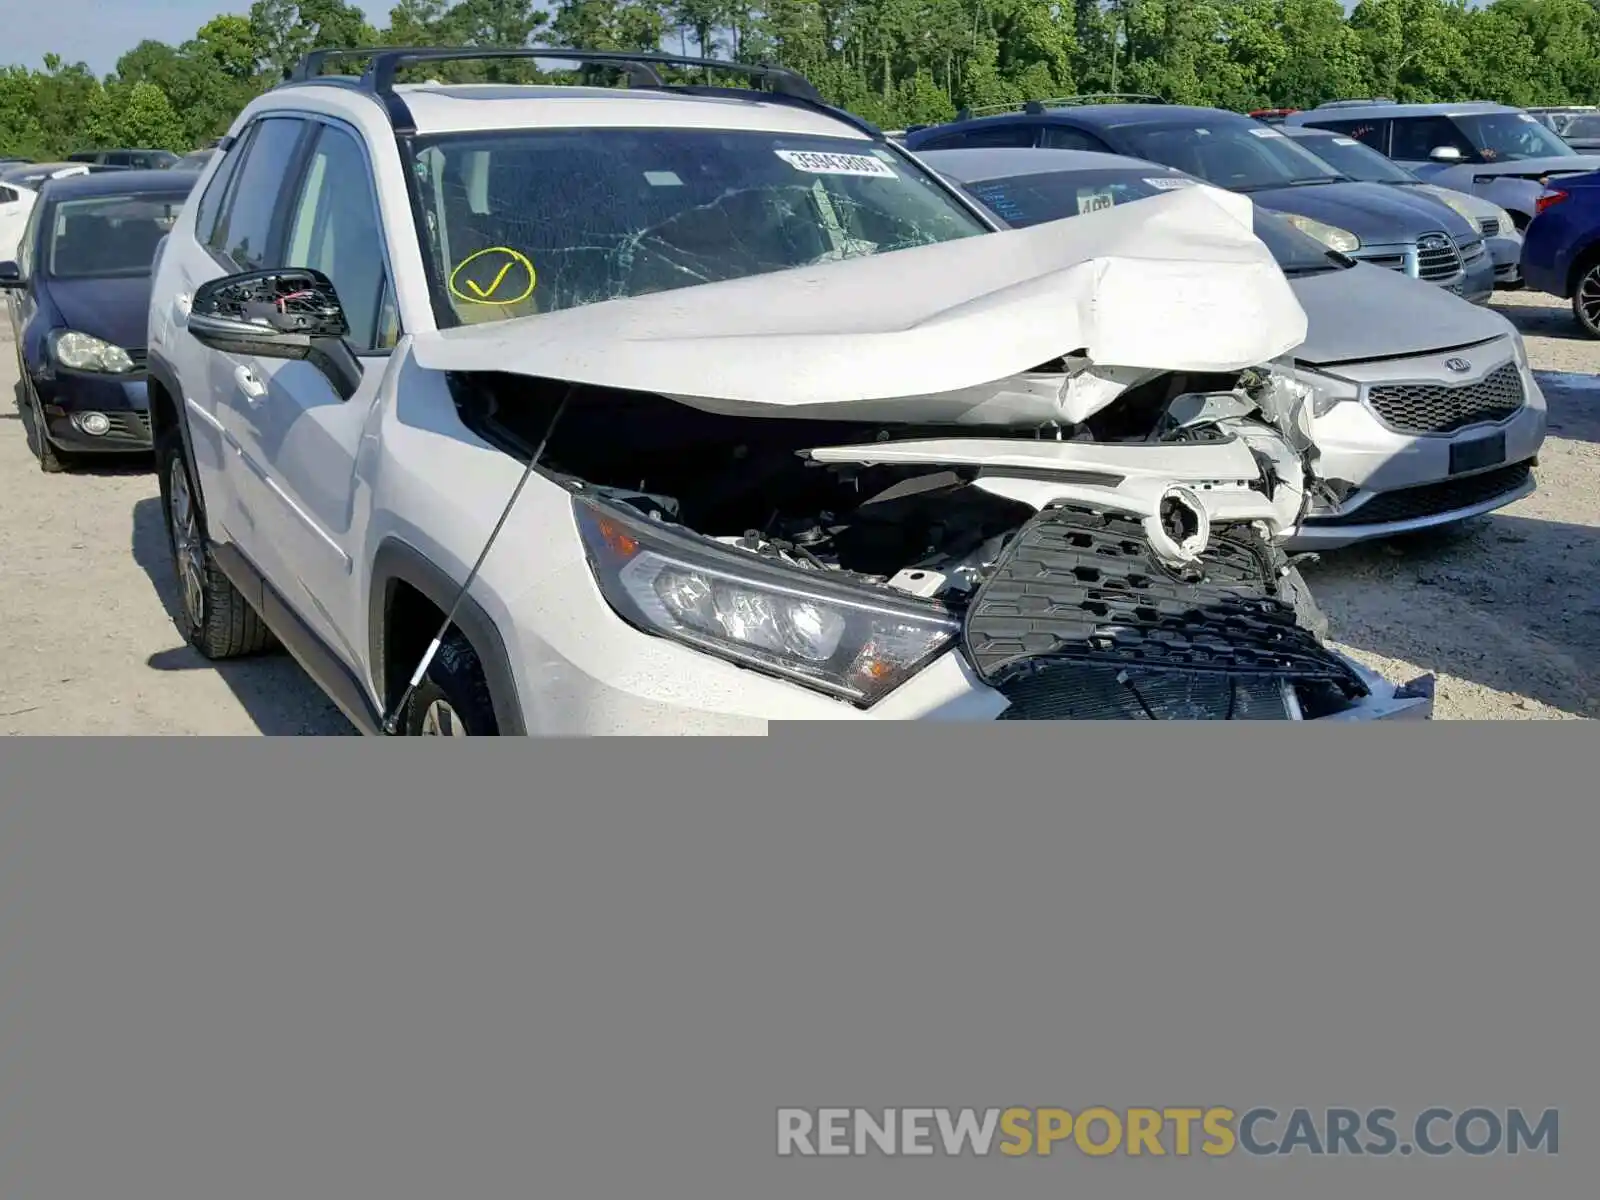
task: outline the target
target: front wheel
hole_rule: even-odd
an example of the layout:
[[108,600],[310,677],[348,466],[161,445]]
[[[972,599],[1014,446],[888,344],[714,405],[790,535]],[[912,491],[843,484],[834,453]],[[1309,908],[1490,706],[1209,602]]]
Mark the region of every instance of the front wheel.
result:
[[45,417],[37,396],[27,382],[24,374],[24,387],[28,395],[29,419],[33,423],[37,444],[37,457],[41,471],[45,473],[61,473],[70,469],[75,463],[75,457],[57,448],[48,437]]
[[1577,281],[1572,300],[1572,311],[1583,332],[1590,337],[1600,339],[1600,262],[1595,262],[1587,267]]
[[498,736],[498,730],[491,699],[480,662],[470,643],[459,632],[451,631],[442,642],[422,681],[414,692],[406,709],[405,732],[407,736]]

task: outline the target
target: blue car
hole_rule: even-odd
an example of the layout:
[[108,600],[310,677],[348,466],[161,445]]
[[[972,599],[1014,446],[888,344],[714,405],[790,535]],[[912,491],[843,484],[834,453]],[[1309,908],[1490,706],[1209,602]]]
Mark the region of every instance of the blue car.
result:
[[1241,114],[1217,109],[1150,103],[1087,103],[1073,97],[1063,101],[1031,101],[1018,111],[960,117],[955,122],[908,131],[904,144],[914,152],[989,147],[1034,147],[1097,151],[1158,162],[1222,188],[1247,194],[1261,207],[1284,214],[1301,231],[1348,256],[1438,284],[1476,303],[1487,302],[1494,290],[1494,267],[1479,229],[1452,210],[1439,205],[1420,205],[1382,184],[1352,180],[1274,128]]
[[1600,339],[1600,172],[1565,177],[1545,191],[1536,204],[1538,211],[1524,233],[1522,273],[1530,288],[1570,300],[1577,323],[1588,336]]
[[177,217],[197,176],[170,170],[128,171],[50,179],[41,189],[17,247],[15,260],[0,262],[0,287],[7,297],[21,380],[21,398],[37,434],[35,447],[42,470],[55,473],[94,453],[144,451],[151,449],[145,374],[145,347],[153,259],[157,246]]

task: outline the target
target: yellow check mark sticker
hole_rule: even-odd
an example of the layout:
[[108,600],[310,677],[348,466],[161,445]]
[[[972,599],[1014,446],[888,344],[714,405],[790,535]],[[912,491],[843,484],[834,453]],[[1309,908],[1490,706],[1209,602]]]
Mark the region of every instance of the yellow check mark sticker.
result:
[[537,280],[534,266],[526,256],[508,247],[496,246],[478,251],[462,260],[452,271],[448,283],[451,294],[458,299],[471,304],[511,305],[523,301],[534,292]]
[[487,289],[480,287],[476,280],[467,279],[467,286],[480,297],[487,298],[497,290],[515,264],[510,261],[501,266],[497,275]]

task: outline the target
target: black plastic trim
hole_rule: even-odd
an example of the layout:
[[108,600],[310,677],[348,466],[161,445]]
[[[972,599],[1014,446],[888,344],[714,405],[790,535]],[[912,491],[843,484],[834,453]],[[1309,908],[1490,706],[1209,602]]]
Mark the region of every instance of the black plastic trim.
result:
[[363,734],[381,737],[381,720],[363,686],[352,671],[301,618],[233,544],[213,542],[210,549],[219,568],[256,610],[263,621],[309,676]]
[[[169,399],[191,474],[191,482],[203,511],[205,502],[199,478],[185,400],[181,386],[178,382],[176,369],[156,350],[152,349],[147,352],[146,370],[147,376],[147,389],[150,382],[159,384]],[[159,438],[156,422],[155,408],[147,402],[147,409],[150,413],[153,443]]]
[[[459,592],[460,584],[418,550],[394,537],[382,541],[373,557],[369,606],[369,655],[374,682],[380,696],[389,697],[391,681],[386,677],[385,619],[394,584],[401,581],[415,588],[442,612],[447,611]],[[453,622],[470,641],[482,665],[500,733],[504,736],[526,736],[527,728],[508,653],[503,638],[493,620],[470,595],[462,598]]]

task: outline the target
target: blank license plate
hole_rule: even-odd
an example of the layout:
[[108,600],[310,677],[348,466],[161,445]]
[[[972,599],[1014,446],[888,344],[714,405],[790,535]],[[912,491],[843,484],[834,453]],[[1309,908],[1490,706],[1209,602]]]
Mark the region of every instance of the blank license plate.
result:
[[1503,431],[1488,437],[1454,443],[1450,446],[1450,461],[1449,470],[1452,475],[1502,464],[1506,458],[1506,439]]

